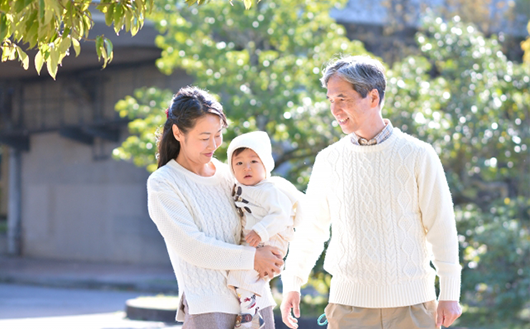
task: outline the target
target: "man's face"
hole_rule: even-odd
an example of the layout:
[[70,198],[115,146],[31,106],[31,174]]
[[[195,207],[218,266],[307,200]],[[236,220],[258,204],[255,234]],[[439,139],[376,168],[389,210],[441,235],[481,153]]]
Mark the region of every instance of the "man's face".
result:
[[353,88],[351,84],[334,74],[328,81],[327,88],[327,97],[331,104],[330,105],[331,112],[339,124],[343,132],[347,134],[358,131],[368,124],[370,124],[369,120],[373,117],[373,108],[374,104],[378,105],[378,96],[377,103],[374,103],[374,92],[378,95],[377,90],[373,90],[364,98],[357,92]]

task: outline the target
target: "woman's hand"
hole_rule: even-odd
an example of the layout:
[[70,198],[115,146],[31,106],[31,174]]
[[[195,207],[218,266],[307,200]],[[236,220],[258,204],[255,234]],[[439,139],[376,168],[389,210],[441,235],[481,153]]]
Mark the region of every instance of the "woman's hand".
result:
[[245,239],[248,244],[253,247],[257,247],[261,241],[261,237],[253,230],[251,230],[249,234],[246,235]]
[[262,278],[268,275],[270,278],[274,277],[275,273],[280,273],[283,265],[282,255],[279,249],[275,247],[271,246],[265,246],[256,249],[255,257],[254,262],[254,269],[259,273],[259,277]]

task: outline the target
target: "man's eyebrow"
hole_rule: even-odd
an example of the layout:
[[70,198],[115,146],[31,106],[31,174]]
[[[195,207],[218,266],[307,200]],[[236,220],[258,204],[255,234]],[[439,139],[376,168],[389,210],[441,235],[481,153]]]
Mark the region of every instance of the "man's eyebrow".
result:
[[[333,97],[335,97],[347,98],[347,96],[345,94],[339,93],[341,94],[339,94]],[[328,99],[330,98],[329,95],[326,95],[327,100]]]

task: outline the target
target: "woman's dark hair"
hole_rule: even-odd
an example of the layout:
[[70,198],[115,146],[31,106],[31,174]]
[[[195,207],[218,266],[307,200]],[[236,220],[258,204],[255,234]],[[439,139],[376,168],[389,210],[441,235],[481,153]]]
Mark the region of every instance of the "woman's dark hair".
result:
[[170,106],[167,111],[167,119],[163,127],[163,131],[158,137],[158,152],[157,156],[158,160],[158,168],[162,167],[172,159],[176,159],[180,150],[180,142],[175,139],[172,128],[175,123],[179,130],[185,134],[194,127],[198,119],[208,114],[213,114],[219,116],[223,123],[223,127],[227,127],[227,121],[221,104],[217,101],[206,91],[194,86],[189,86],[180,89],[174,97]]

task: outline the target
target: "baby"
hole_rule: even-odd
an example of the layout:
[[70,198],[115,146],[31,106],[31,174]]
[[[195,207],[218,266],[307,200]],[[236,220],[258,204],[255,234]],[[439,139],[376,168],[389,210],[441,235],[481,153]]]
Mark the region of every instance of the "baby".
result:
[[[242,244],[257,247],[265,245],[271,245],[279,248],[284,258],[286,254],[289,242],[292,238],[294,233],[294,223],[298,205],[303,195],[288,181],[280,177],[271,177],[271,172],[275,164],[273,159],[270,140],[267,134],[261,131],[257,131],[241,135],[233,139],[228,148],[228,159],[232,173],[237,178],[233,190],[233,195],[236,207],[242,219],[243,235]],[[269,278],[261,279],[255,270],[239,271],[230,271],[228,277],[228,285],[235,288],[241,303],[241,314],[236,321],[236,328],[259,328],[260,319],[256,299],[269,291]]]

